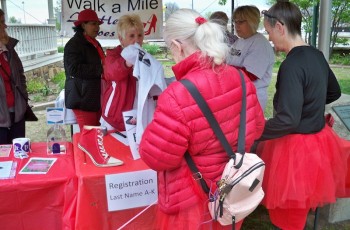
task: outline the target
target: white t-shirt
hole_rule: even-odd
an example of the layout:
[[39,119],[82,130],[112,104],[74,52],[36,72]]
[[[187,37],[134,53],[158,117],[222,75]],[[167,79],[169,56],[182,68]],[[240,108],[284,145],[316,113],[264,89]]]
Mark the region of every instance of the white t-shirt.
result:
[[141,140],[144,131],[146,127],[152,120],[156,105],[156,100],[154,100],[154,96],[158,97],[165,89],[167,87],[164,76],[164,71],[161,63],[158,61],[151,55],[144,50],[136,43],[136,44],[125,47],[122,52],[121,55],[124,59],[134,65],[133,76],[137,78],[138,81],[137,86],[137,94],[135,99],[137,102],[137,113],[136,136],[136,143],[139,144]]
[[257,94],[260,104],[264,110],[266,106],[267,100],[267,89],[270,83],[272,75],[272,70],[275,59],[274,51],[271,45],[265,37],[261,33],[257,33],[252,36],[246,39],[240,38],[232,45],[230,50],[230,54],[226,60],[228,64],[239,67],[243,67],[249,72],[255,75],[258,79],[253,82],[257,90]]

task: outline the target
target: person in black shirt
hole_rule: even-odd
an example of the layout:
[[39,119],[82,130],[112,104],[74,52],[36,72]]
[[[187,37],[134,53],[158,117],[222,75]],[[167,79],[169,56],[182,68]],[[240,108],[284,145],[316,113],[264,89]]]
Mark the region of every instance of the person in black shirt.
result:
[[263,183],[263,187],[266,194],[263,203],[268,210],[272,223],[280,229],[304,229],[309,210],[327,203],[335,202],[336,197],[343,195],[345,188],[346,164],[347,154],[341,145],[342,141],[325,121],[325,105],[338,99],[341,95],[340,87],[332,70],[321,52],[305,43],[301,35],[301,28],[302,16],[298,7],[294,4],[287,1],[279,1],[267,11],[263,11],[265,28],[276,50],[286,53],[286,59],[282,62],[277,76],[276,91],[273,101],[275,113],[273,117],[267,121],[257,151],[266,164],[266,169]]

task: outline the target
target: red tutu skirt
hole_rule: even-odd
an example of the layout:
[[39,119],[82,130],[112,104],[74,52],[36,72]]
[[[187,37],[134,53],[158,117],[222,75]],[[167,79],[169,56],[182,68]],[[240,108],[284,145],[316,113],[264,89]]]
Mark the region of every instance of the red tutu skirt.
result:
[[262,142],[258,147],[258,153],[265,162],[266,166],[263,183],[263,188],[266,193],[262,203],[269,209],[279,208],[286,209],[297,209],[314,208],[329,203],[335,202],[337,197],[345,197],[345,188],[349,150],[344,145],[347,141],[341,139],[327,124],[324,129],[315,134],[292,134],[279,138]]

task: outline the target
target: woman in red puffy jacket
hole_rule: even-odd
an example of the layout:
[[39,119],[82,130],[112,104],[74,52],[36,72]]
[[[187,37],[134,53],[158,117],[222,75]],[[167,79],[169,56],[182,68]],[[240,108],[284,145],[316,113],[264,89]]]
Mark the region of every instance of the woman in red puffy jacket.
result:
[[[206,119],[187,89],[179,82],[172,82],[159,98],[153,121],[148,125],[143,135],[139,150],[141,157],[148,166],[158,172],[158,205],[159,209],[156,220],[156,229],[219,229],[223,228],[218,222],[212,221],[208,209],[208,195],[203,192],[201,186],[193,179],[192,174],[185,160],[184,155],[187,149],[210,189],[214,191],[225,166],[229,159]],[[192,10],[182,9],[172,14],[166,23],[164,34],[164,39],[171,52],[176,63],[173,69],[177,80],[187,79],[194,83],[208,104],[234,151],[237,149],[237,143],[242,96],[241,80],[237,69],[224,63],[228,49],[224,39],[224,32],[220,26],[214,22],[208,21]],[[246,142],[246,150],[249,150],[255,139],[259,138],[264,127],[264,119],[262,110],[257,99],[255,87],[245,75],[247,105]],[[236,229],[240,228],[242,221],[236,224]],[[224,227],[231,229],[232,225]]]

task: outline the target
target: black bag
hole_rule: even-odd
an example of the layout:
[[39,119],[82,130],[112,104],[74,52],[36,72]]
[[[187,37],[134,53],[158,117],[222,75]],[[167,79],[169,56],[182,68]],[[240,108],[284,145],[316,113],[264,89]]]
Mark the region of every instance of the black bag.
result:
[[31,106],[27,103],[25,115],[24,114],[25,121],[38,121],[38,119],[36,115],[34,113],[32,109],[32,106]]

